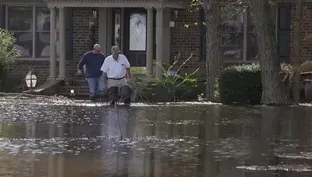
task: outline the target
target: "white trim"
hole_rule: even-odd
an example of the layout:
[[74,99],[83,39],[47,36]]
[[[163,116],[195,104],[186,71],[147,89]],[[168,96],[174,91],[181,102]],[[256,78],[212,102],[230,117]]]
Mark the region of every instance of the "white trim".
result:
[[[16,60],[21,61],[50,61],[50,59],[48,58],[16,58]],[[58,61],[59,59],[60,58],[55,59]]]
[[248,61],[240,60],[223,60],[223,63],[229,64],[233,63],[233,64],[237,63],[238,64],[244,64],[255,63],[259,63],[259,60],[253,60],[255,59],[251,60],[246,60]]
[[24,3],[16,4],[8,3],[4,5],[7,5],[5,6],[14,7],[34,7],[32,6],[39,7],[46,7],[46,5],[44,4],[36,4]]
[[38,5],[36,4],[40,5],[45,4],[45,1],[43,0],[0,0],[0,4],[25,4]]
[[279,17],[278,8],[278,4],[276,4],[275,7],[275,36],[276,44],[278,41],[278,27]]
[[118,8],[127,7],[131,8],[144,7],[163,7],[161,4],[161,3],[156,2],[152,3],[134,2],[125,3],[119,2],[105,2],[107,3],[99,2],[50,2],[49,1],[48,6],[55,7],[99,7],[114,8]]
[[246,9],[243,14],[243,17],[244,21],[243,19],[244,24],[243,31],[244,29],[243,36],[243,61],[248,61],[247,57],[248,47],[248,15],[247,10],[249,9]]
[[8,6],[5,6],[5,28],[8,29],[8,23],[9,25],[8,21],[9,23],[8,18]]
[[120,39],[121,51],[124,52],[124,40],[125,42],[124,37],[124,32],[125,26],[124,28],[125,17],[124,19],[125,13],[125,9],[123,8],[121,8],[120,17]]

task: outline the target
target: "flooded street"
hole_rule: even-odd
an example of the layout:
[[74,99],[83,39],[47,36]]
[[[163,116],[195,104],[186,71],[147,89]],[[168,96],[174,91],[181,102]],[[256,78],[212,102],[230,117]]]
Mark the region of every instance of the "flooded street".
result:
[[130,107],[120,106],[116,109],[106,105],[97,104],[86,101],[72,101],[63,99],[0,97],[0,176],[33,177],[171,177],[278,177],[312,177],[312,109],[308,107],[299,107],[295,108],[285,107],[276,108],[272,107],[235,107],[207,104],[193,104],[189,103],[172,105],[156,105],[134,104]]

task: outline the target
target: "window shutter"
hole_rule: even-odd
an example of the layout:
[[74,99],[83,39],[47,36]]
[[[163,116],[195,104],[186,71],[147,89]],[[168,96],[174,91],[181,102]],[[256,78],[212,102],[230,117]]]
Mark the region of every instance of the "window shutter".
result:
[[67,13],[65,21],[66,21],[66,30],[65,28],[66,37],[65,42],[66,40],[66,57],[67,61],[69,59],[73,59],[73,21],[72,8],[67,8],[66,11]]
[[281,62],[289,61],[290,57],[290,29],[291,7],[291,3],[278,3],[277,6],[277,35],[278,55]]
[[200,13],[200,37],[201,35],[200,40],[200,60],[206,60],[206,46],[207,48],[206,41],[206,26],[204,25],[205,19],[205,13],[203,8],[201,8]]
[[4,5],[0,5],[0,28],[5,28],[5,6]]

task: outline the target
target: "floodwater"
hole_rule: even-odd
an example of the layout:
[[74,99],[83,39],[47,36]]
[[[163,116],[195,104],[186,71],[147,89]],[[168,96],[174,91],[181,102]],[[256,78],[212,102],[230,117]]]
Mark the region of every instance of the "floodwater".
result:
[[278,177],[305,177],[312,176],[312,109],[308,107],[236,107],[208,104],[190,103],[171,105],[153,105],[135,104],[130,107],[120,106],[116,109],[106,105],[96,104],[85,101],[72,101],[59,98],[45,98],[1,97],[0,102],[0,176],[33,177],[172,177]]

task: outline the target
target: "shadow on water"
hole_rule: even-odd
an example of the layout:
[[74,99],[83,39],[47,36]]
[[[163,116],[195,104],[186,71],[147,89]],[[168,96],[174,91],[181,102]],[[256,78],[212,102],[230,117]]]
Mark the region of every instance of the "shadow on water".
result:
[[106,105],[80,101],[72,101],[57,99],[26,99],[0,98],[0,175],[4,176],[59,177],[98,177],[102,176],[123,177],[184,177],[229,177],[273,177],[277,176],[290,177],[304,177],[312,175],[312,154],[311,109],[306,107],[236,107],[208,104],[199,104],[153,105],[135,104],[130,107],[120,106],[117,110]]

